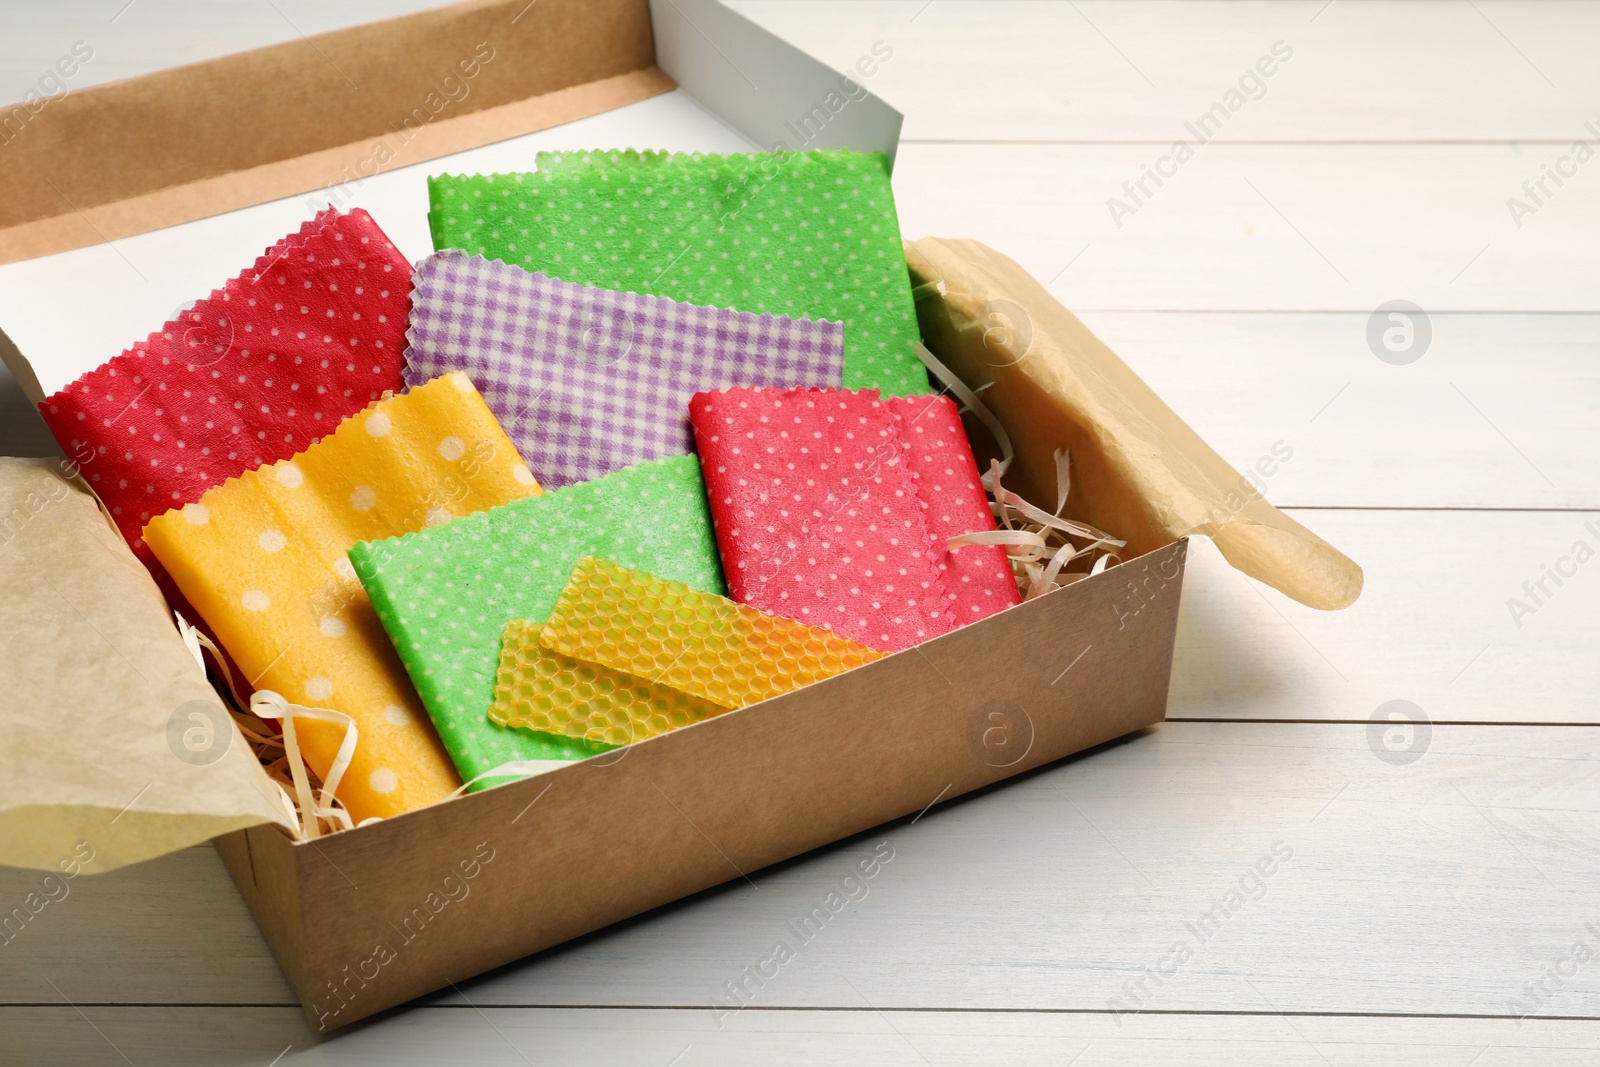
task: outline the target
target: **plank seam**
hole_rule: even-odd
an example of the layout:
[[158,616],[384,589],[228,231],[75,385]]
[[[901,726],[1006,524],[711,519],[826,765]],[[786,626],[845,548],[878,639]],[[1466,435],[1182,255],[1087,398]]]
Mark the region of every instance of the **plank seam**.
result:
[[[1127,1013],[1095,1008],[983,1008],[979,1007],[831,1006],[747,1006],[741,1013],[781,1012],[798,1013],[869,1013],[886,1012],[932,1014],[993,1015],[1060,1015],[1115,1016],[1121,1014],[1190,1017],[1224,1016],[1239,1017],[1506,1020],[1520,1020],[1523,1016],[1501,1013],[1438,1012],[1286,1011],[1272,1011],[1237,1009],[1155,1009]],[[577,1004],[557,1003],[493,1004],[480,1001],[469,1004],[419,1004],[399,1006],[396,1010],[473,1010],[652,1011],[706,1011],[704,1004]],[[155,1002],[79,1002],[77,1008],[301,1010],[295,1003]],[[0,1009],[13,1008],[73,1010],[58,1002],[20,1002],[0,1004]],[[1538,1015],[1537,1021],[1600,1021],[1600,1016],[1568,1015]]]

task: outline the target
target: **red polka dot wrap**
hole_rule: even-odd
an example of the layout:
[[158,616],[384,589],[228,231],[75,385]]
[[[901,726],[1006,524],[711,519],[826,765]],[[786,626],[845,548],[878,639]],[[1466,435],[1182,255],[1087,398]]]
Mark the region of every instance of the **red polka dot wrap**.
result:
[[364,210],[343,214],[330,207],[267,250],[252,266],[139,343],[42,401],[39,409],[57,439],[110,510],[123,536],[159,578],[159,566],[140,542],[140,530],[153,516],[198,500],[209,489],[241,473],[299,453],[387,391],[400,391],[412,266]]
[[694,395],[690,411],[730,596],[762,610],[825,628],[875,649],[896,652],[1018,603],[1021,598],[1002,548],[975,545],[951,553],[946,538],[995,526],[957,410],[946,397],[880,398],[876,391],[735,389]]

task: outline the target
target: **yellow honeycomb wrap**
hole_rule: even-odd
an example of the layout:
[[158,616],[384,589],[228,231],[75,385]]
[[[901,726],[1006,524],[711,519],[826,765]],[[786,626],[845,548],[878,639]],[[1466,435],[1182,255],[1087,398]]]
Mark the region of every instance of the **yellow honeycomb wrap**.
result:
[[728,708],[738,708],[808,685],[880,658],[883,654],[827,631],[772,614],[602,559],[587,557],[580,561],[539,638],[543,648],[651,681]]
[[730,709],[659,684],[539,647],[540,623],[513,619],[504,630],[494,702],[488,717],[501,726],[516,727],[612,745],[621,745],[647,739],[719,714]]

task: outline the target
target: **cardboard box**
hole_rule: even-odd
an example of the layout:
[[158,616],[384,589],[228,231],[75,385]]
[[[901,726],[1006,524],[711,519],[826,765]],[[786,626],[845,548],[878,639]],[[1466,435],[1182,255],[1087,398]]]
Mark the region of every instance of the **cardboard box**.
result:
[[[316,1030],[330,1030],[530,953],[1158,722],[1164,715],[1186,546],[1176,540],[1127,563],[930,642],[805,689],[582,763],[309,843],[267,824],[217,838],[216,845]],[[553,0],[472,2],[81,92],[60,101],[0,180],[0,239],[9,260],[115,239],[326,186],[361,145],[387,137],[384,102],[422,99],[431,77],[490,33],[508,33],[523,60],[480,72],[482,92],[405,143],[403,162],[417,162],[613,108],[680,85],[755,146],[894,148],[900,116],[868,95],[838,112],[816,110],[840,77],[709,0]],[[13,399],[43,395],[26,361],[0,334]],[[197,120],[225,132],[201,151],[177,135]],[[16,408],[5,452],[27,454],[21,426],[42,430]],[[54,201],[35,177],[46,168],[69,187]],[[179,146],[173,153],[149,152],[148,137],[165,133]],[[128,166],[95,170],[91,161],[106,150]]]
[[315,1029],[331,1029],[588,932],[1156,723],[1164,717],[1186,547],[1182,541],[904,652],[794,692],[562,769],[311,842],[292,842],[274,826],[238,831],[215,842]]

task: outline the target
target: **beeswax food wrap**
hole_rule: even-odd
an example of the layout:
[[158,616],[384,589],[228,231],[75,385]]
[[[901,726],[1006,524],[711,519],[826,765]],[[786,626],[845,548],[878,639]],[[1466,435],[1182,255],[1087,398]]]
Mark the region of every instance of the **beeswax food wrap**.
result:
[[695,395],[690,408],[731,597],[765,611],[827,629],[873,648],[896,652],[1019,602],[1019,594],[1002,549],[976,545],[953,555],[944,543],[949,535],[995,528],[964,433],[948,400],[928,397],[881,400],[874,391],[732,390]]
[[[460,773],[468,781],[511,761],[581,759],[607,749],[604,745],[511,729],[490,721],[503,630],[511,619],[546,620],[577,562],[587,555],[602,555],[718,593],[724,588],[698,463],[692,455],[659,460],[464,518],[396,540],[356,544],[348,554]],[[502,783],[500,779],[473,784],[474,790]]]
[[967,533],[994,530],[996,525],[958,409],[952,399],[941,395],[924,398],[889,398],[882,401],[894,425],[913,492],[925,522],[934,559],[944,577],[953,626],[966,625],[1021,602],[1021,596],[1003,547],[975,545],[950,550],[948,539]]
[[536,173],[430,177],[430,223],[436,249],[456,248],[572,282],[718,307],[844,323],[843,387],[903,395],[929,393],[925,370],[913,352],[918,338],[886,158],[880,153],[827,150],[723,155],[625,151],[539,152]]
[[186,847],[237,828],[271,822],[295,829],[293,814],[229,719],[201,667],[185,646],[147,571],[134,559],[82,480],[64,475],[58,460],[0,458],[0,549],[0,632],[6,648],[0,664],[0,865],[45,869],[59,877],[109,870]]
[[[294,457],[245,474],[150,522],[144,537],[190,601],[208,620],[252,683],[305,706],[328,708],[353,717],[359,732],[355,756],[337,792],[354,820],[392,816],[442,799],[460,784],[345,554],[357,540],[393,536],[538,493],[539,487],[465,375],[455,373],[374,405],[346,420],[331,436]],[[298,728],[307,764],[324,776],[345,732],[333,723],[303,722]]]
[[413,384],[454,369],[468,373],[518,449],[548,489],[590,480],[638,463],[693,451],[686,404],[694,392],[733,386],[840,386],[842,326],[834,323],[726,310],[572,284],[453,250],[422,259],[416,269],[405,379]]
[[820,628],[762,612],[745,605],[603,559],[587,558],[579,563],[539,637],[543,648],[641,677],[735,709],[796,689],[880,658],[881,653]]
[[[1233,566],[1309,606],[1333,610],[1353,603],[1362,589],[1361,567],[1312,532],[1268,503],[1247,479],[1238,474],[1101,341],[1013,261],[976,241],[928,238],[905,246],[912,273],[931,292],[919,305],[922,331],[930,346],[969,389],[983,388],[983,402],[1006,428],[1017,457],[1007,476],[1007,486],[1048,511],[1056,496],[1055,450],[1065,447],[1071,456],[1074,484],[1068,507],[1073,516],[1128,541],[1123,558],[1132,558],[1195,532],[1209,536]],[[1009,319],[1007,330],[994,329],[997,314]]]
[[725,712],[728,708],[655,682],[547,650],[538,642],[542,625],[524,620],[511,620],[504,629],[494,700],[488,715],[496,724],[617,746],[653,737]]

